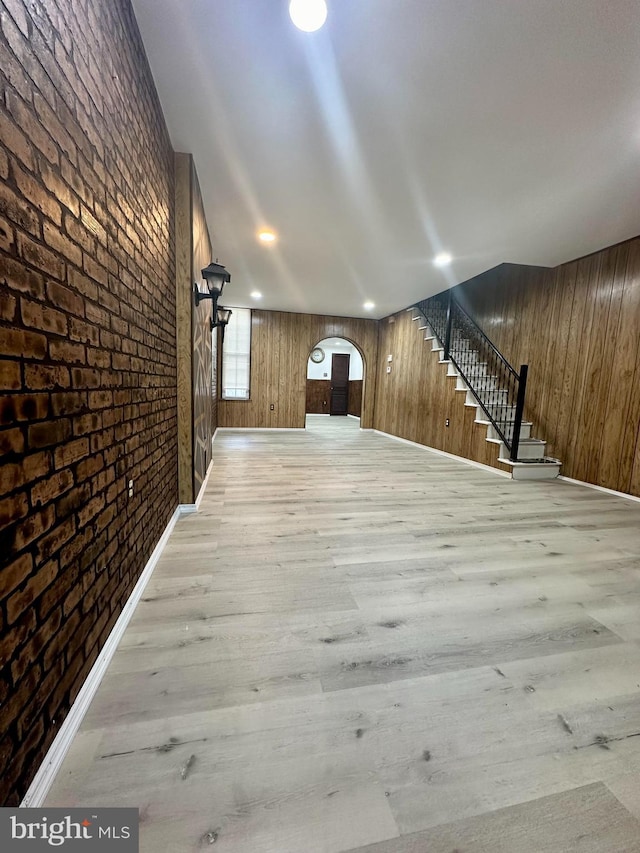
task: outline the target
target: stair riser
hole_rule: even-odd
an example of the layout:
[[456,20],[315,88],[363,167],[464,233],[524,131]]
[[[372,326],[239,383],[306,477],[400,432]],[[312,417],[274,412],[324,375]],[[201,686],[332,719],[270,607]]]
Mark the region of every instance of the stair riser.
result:
[[[523,423],[521,427],[521,433],[520,435],[521,439],[531,438],[531,423]],[[501,439],[492,424],[488,426],[487,433],[487,437],[491,439]],[[505,437],[510,440],[512,436],[512,425],[506,427]]]
[[[546,443],[541,441],[540,445],[534,445],[520,444],[518,451],[518,460],[532,459],[537,460],[542,460],[545,456]],[[501,446],[500,456],[504,458],[509,457],[510,453],[503,442]]]

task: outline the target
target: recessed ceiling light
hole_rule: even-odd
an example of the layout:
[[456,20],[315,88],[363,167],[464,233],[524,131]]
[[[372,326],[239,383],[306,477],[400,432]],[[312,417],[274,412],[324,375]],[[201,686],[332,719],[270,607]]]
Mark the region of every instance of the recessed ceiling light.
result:
[[267,244],[273,244],[277,240],[277,236],[273,230],[267,229],[263,229],[258,232],[258,238],[262,243]]
[[447,265],[451,263],[452,257],[449,253],[445,252],[440,252],[433,260],[433,264],[438,267],[442,267]]
[[250,295],[253,299],[260,299],[262,298],[262,294],[260,292],[256,291],[252,291]]
[[289,7],[289,13],[292,21],[297,28],[305,32],[314,32],[321,28],[325,22],[327,15],[327,8],[325,0],[291,0]]
[[367,301],[363,304],[363,308],[366,310],[372,310],[375,306],[375,304],[371,301]]

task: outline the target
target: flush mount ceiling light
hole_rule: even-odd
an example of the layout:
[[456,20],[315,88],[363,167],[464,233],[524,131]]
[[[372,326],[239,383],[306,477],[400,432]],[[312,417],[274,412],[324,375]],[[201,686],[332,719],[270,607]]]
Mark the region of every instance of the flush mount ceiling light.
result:
[[260,292],[256,291],[252,291],[250,295],[252,299],[260,299],[262,298],[262,294]]
[[262,229],[257,233],[258,240],[264,244],[270,245],[276,242],[277,236],[275,232],[269,229]]
[[451,263],[452,259],[452,255],[446,252],[440,252],[433,260],[433,264],[438,267],[442,267],[446,266]]
[[289,13],[292,21],[297,28],[305,32],[314,32],[321,28],[325,22],[327,17],[327,8],[325,0],[291,0],[289,7]]
[[367,301],[363,304],[363,308],[366,310],[372,310],[375,306],[375,304],[371,301]]

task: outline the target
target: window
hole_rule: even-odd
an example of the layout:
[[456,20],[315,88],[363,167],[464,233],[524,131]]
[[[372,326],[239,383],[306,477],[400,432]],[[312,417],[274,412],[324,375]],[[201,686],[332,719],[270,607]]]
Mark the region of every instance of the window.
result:
[[235,399],[248,400],[250,391],[250,360],[251,338],[251,309],[234,308],[228,324],[225,329],[222,364],[222,399]]

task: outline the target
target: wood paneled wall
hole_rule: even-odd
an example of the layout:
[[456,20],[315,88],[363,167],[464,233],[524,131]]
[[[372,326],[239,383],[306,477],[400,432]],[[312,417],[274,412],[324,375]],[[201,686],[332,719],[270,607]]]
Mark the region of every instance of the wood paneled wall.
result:
[[548,453],[561,459],[563,475],[640,496],[640,237],[551,270],[504,266],[456,288],[472,315],[513,364],[529,363],[529,375],[527,416],[534,422],[536,434],[548,441]]
[[[457,297],[513,365],[529,364],[529,379],[525,417],[534,423],[534,436],[547,440],[547,454],[559,458],[566,476],[640,496],[640,237],[553,269],[504,265],[455,288]],[[464,409],[464,394],[453,392],[454,380],[444,375],[444,369],[436,366],[408,311],[380,323],[378,378],[375,427],[386,432],[496,466],[495,449],[484,441],[484,428],[473,423],[473,409]],[[386,375],[386,354],[393,353],[392,372]],[[451,427],[443,426],[447,417]]]
[[[194,501],[198,495],[205,479],[208,465],[211,460],[212,440],[215,429],[214,421],[216,396],[212,396],[212,336],[210,324],[211,314],[211,301],[207,300],[196,308],[193,304],[192,339],[193,366],[192,375],[193,410],[193,487]],[[201,281],[201,270],[212,261],[212,248],[201,193],[193,159],[191,157],[192,258],[192,271],[193,281]]]
[[[465,407],[465,394],[455,390],[456,378],[447,375],[447,367],[440,363],[429,342],[424,341],[425,333],[417,328],[420,324],[412,321],[412,312],[403,311],[380,322],[376,409],[374,421],[375,429],[486,464],[497,466],[497,446],[486,442],[486,426],[475,423],[476,408]],[[387,373],[387,357],[392,354],[391,372]]]
[[329,414],[330,408],[331,381],[327,379],[306,379],[306,405],[305,409],[306,413],[323,414]]
[[373,320],[254,310],[252,314],[251,379],[251,398],[247,401],[234,401],[218,400],[218,425],[222,427],[262,427],[303,428],[305,423],[306,371],[310,351],[323,337],[342,337],[351,341],[361,350],[364,362],[364,397],[361,426],[365,428],[372,428],[375,398],[377,348],[377,321]]
[[363,386],[362,380],[349,380],[349,387],[348,413],[355,416],[360,417],[361,413]]
[[194,304],[193,283],[201,279],[201,269],[210,262],[212,255],[211,245],[195,167],[191,154],[176,153],[175,159],[176,227],[176,284],[178,371],[178,466],[180,503],[194,503],[204,479],[211,454],[211,441],[215,427],[215,408],[212,404],[212,337],[210,331],[211,302],[206,301],[196,308]]
[[[331,393],[331,380],[322,380],[306,379],[306,413],[329,414]],[[361,413],[363,386],[363,380],[350,380],[348,395],[348,413],[355,416],[360,417]]]

